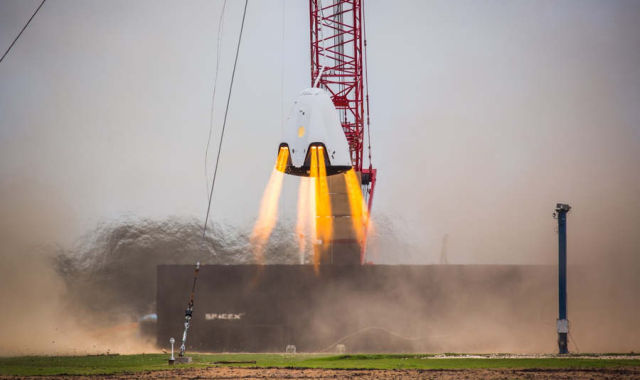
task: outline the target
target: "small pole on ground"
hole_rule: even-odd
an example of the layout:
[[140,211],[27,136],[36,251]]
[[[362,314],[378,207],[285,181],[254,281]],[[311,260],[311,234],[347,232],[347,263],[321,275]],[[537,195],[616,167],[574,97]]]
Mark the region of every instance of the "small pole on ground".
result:
[[169,360],[169,364],[172,365],[175,363],[174,350],[174,346],[175,340],[172,336],[169,341],[171,346],[171,355]]

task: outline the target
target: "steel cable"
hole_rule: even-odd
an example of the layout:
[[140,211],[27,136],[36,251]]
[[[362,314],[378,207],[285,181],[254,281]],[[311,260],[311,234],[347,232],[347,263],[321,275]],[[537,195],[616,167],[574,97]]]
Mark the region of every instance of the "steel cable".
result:
[[205,153],[204,165],[205,169],[205,179],[207,190],[207,195],[209,194],[208,175],[208,166],[207,168],[208,155],[213,127],[214,115],[215,102],[220,58],[221,53],[220,52],[221,42],[223,31],[223,23],[227,0],[224,0],[219,21],[218,28],[218,36],[216,48],[216,63],[211,104],[210,116],[209,131]]
[[226,105],[222,128],[218,148],[212,181],[208,202],[208,205],[203,228],[203,239],[206,239],[206,232],[211,206],[212,200],[219,163],[220,156],[227,120],[230,103],[235,75],[244,27],[245,23],[248,0],[245,0],[241,25],[232,73]]
[[14,45],[28,26],[32,20],[47,0],[43,0],[39,6],[36,9],[32,15],[24,26],[7,49],[0,59],[0,63],[2,62]]

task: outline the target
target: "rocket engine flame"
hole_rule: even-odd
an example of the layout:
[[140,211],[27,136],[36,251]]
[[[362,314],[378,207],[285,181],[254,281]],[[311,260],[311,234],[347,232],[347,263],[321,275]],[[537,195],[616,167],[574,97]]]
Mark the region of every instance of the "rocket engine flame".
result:
[[275,169],[280,172],[284,173],[286,168],[289,156],[289,152],[288,147],[284,146],[280,148],[277,159]]
[[315,185],[315,225],[316,235],[314,243],[314,254],[313,261],[316,272],[318,271],[321,257],[328,248],[332,240],[333,231],[332,214],[331,204],[327,179],[324,152],[324,148],[320,146],[316,147],[311,147],[311,155],[310,176],[314,179]]
[[284,172],[288,160],[289,152],[288,148],[282,147],[279,151],[276,163],[262,197],[258,219],[256,220],[250,240],[250,242],[253,247],[254,257],[257,264],[264,264],[264,250],[275,225],[277,220],[278,206],[284,176]]
[[359,180],[353,168],[344,173],[347,190],[353,228],[356,234],[357,240],[361,247],[361,263],[363,263],[364,257],[364,251],[367,228],[368,220],[368,213]]

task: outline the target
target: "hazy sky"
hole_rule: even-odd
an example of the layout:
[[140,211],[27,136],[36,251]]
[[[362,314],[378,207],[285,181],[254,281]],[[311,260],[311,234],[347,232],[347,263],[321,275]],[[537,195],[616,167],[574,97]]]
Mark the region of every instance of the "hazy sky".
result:
[[[380,170],[373,211],[383,233],[390,222],[396,235],[379,237],[378,262],[433,263],[439,259],[442,236],[449,233],[449,261],[455,263],[552,263],[556,254],[555,222],[551,217],[556,201],[568,202],[574,207],[569,216],[570,261],[575,262],[603,256],[626,258],[640,255],[640,1],[392,1],[366,0],[366,15],[374,165]],[[42,232],[37,239],[67,245],[102,222],[125,218],[204,217],[207,196],[204,157],[209,123],[221,1],[82,1],[48,0],[0,67],[0,200],[2,229],[28,229]],[[275,161],[283,117],[294,97],[309,84],[308,7],[307,1],[250,1],[213,205],[213,221],[245,226],[253,224],[262,192]],[[229,0],[225,17],[211,155],[215,156],[243,3]],[[0,0],[0,48],[3,53],[40,1]],[[291,219],[295,214],[296,178],[286,180],[281,212]]]

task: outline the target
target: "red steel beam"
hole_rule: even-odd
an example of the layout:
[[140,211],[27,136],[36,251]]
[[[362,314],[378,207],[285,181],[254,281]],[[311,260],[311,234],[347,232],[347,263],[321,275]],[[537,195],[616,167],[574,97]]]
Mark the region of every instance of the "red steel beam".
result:
[[363,165],[364,111],[363,81],[362,0],[310,0],[310,34],[311,56],[311,83],[314,84],[323,67],[325,68],[318,82],[318,86],[328,91],[340,116],[341,123],[349,145],[352,164],[356,171],[362,172]]

